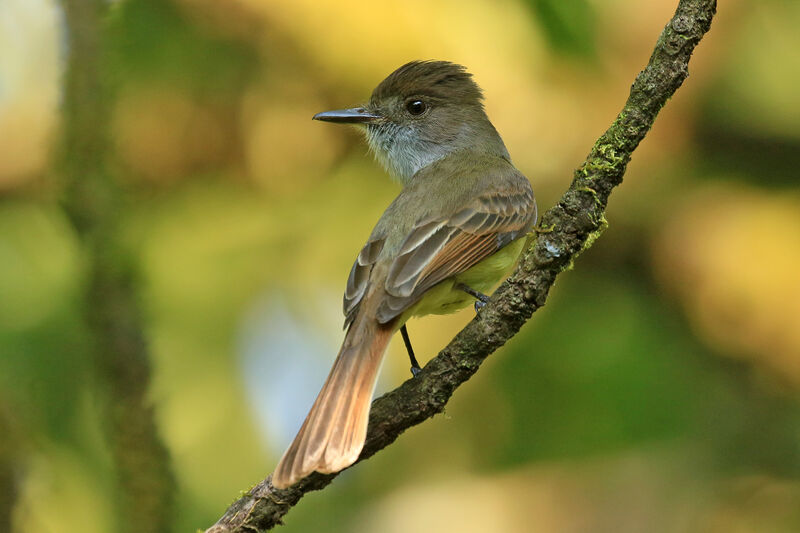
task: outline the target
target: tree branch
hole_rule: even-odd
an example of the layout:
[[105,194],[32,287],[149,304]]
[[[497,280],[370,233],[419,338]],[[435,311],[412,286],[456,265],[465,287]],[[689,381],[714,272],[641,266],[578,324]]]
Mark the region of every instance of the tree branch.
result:
[[[575,171],[572,183],[558,203],[543,215],[536,242],[527,250],[514,274],[502,284],[479,314],[414,378],[374,401],[371,409],[367,439],[359,461],[366,459],[393,442],[402,432],[442,411],[455,389],[475,373],[484,359],[511,338],[538,308],[543,306],[557,275],[571,265],[577,256],[594,242],[606,226],[604,213],[611,190],[620,183],[632,154],[651,127],[659,111],[688,76],[688,64],[694,48],[709,29],[716,10],[716,0],[680,0],[676,13],[663,30],[647,66],[636,78],[625,106],[609,129],[598,139],[584,163]],[[249,533],[265,531],[281,523],[282,518],[307,492],[322,489],[337,476],[314,473],[292,487],[282,490],[272,487],[270,475],[236,501],[207,533]]]

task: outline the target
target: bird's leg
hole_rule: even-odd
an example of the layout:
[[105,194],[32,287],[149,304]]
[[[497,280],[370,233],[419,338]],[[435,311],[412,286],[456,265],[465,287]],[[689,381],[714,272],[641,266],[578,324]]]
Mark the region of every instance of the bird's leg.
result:
[[461,290],[474,297],[476,301],[474,305],[475,311],[477,313],[484,307],[489,300],[488,296],[482,293],[477,291],[462,283],[458,283],[455,287],[456,289]]
[[400,329],[401,334],[406,348],[408,353],[411,364],[411,374],[415,377],[421,372],[421,368],[415,356],[410,340],[405,323]]

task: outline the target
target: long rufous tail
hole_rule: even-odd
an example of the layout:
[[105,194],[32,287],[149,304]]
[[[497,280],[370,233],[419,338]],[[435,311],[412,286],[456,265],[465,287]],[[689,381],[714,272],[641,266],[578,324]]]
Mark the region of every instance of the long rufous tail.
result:
[[362,315],[356,318],[349,329],[332,369],[324,385],[296,437],[279,462],[272,476],[272,485],[278,488],[289,487],[312,472],[331,473],[340,471],[356,461],[364,445],[371,400],[383,356],[393,331],[392,326],[379,324],[374,318],[367,318]]

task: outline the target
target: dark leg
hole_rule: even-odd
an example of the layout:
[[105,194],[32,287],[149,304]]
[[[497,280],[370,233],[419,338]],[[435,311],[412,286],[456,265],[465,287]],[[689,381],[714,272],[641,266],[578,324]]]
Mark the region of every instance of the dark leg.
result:
[[407,330],[405,323],[400,329],[401,334],[406,348],[408,353],[411,364],[411,374],[415,377],[421,372],[421,368],[418,362],[415,357],[414,353]]
[[473,289],[462,283],[458,283],[456,286],[456,289],[461,290],[472,296],[476,298],[476,301],[474,305],[476,314],[486,305],[489,300],[488,296]]

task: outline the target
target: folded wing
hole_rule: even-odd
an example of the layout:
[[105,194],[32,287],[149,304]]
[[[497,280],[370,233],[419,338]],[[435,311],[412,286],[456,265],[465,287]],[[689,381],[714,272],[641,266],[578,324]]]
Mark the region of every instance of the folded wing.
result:
[[[426,291],[441,281],[464,272],[511,242],[529,229],[536,217],[536,205],[529,184],[523,179],[521,186],[512,191],[489,191],[475,198],[464,207],[446,217],[431,217],[418,221],[406,236],[390,263],[384,286],[385,292],[378,310],[377,319],[382,324],[388,323],[420,299]],[[351,270],[344,297],[345,328],[350,325],[369,284],[372,268],[381,256],[385,242],[382,237],[373,237],[362,249]]]
[[391,264],[385,283],[386,296],[378,310],[377,318],[380,323],[389,322],[419,300],[426,291],[441,281],[464,272],[519,237],[530,227],[536,216],[536,208],[530,188],[511,194],[496,192],[478,197],[469,205],[442,221],[430,220],[419,222],[405,240],[398,254]]

